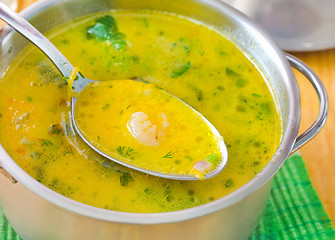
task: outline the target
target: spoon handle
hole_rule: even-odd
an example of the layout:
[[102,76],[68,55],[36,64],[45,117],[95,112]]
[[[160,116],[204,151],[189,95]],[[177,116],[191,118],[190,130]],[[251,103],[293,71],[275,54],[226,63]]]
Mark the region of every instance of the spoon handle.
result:
[[71,64],[59,50],[45,37],[35,28],[27,21],[11,9],[0,0],[0,18],[21,34],[35,45],[46,54],[49,58],[56,66],[62,74],[64,76],[68,76],[73,68]]

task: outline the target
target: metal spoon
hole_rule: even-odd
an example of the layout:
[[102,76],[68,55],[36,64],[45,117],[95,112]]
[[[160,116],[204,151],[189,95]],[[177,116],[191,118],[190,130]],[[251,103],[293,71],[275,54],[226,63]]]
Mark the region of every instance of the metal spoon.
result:
[[[23,18],[9,8],[4,3],[0,2],[0,18],[21,34],[39,48],[54,64],[62,74],[64,76],[69,76],[74,67],[71,64],[55,46],[42,34]],[[90,147],[98,153],[111,160],[127,167],[152,175],[159,177],[177,180],[198,180],[198,178],[192,175],[170,174],[139,168],[121,161],[110,156],[95,147],[82,135],[77,126],[74,114],[74,109],[76,102],[76,97],[72,97],[71,106],[71,118],[75,129],[78,134]],[[218,167],[205,175],[205,179],[213,177],[220,173],[227,164],[228,156],[227,150],[223,140],[220,140],[219,144],[222,155],[222,160]],[[75,92],[80,93],[85,87],[85,86],[94,81],[84,77],[80,74],[77,74],[78,80],[74,81],[73,87]],[[209,121],[203,117],[204,120],[209,126],[214,135],[220,137],[217,139],[222,139],[219,133]]]

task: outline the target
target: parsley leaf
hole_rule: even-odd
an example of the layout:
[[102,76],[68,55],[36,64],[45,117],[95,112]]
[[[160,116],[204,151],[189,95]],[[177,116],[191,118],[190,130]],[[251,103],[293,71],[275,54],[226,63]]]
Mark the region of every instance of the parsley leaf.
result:
[[115,20],[112,16],[108,15],[106,15],[96,20],[94,25],[88,27],[87,30],[87,38],[90,39],[95,39],[101,41],[105,41],[109,43],[113,46],[115,50],[118,50],[124,48],[127,44],[126,39],[125,41],[126,36],[125,34],[118,31],[117,25]]
[[187,63],[178,67],[174,70],[171,72],[170,76],[171,78],[175,78],[179,77],[185,73],[186,72],[187,72],[191,65],[191,63],[189,60]]

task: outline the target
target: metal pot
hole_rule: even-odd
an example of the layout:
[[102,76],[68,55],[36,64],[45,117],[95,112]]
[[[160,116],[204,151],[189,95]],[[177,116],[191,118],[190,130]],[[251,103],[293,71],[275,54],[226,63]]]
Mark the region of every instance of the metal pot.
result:
[[[23,239],[184,239],[246,239],[256,226],[266,205],[267,200],[271,187],[272,178],[288,156],[316,135],[323,125],[325,121],[328,109],[328,101],[326,91],[318,78],[308,66],[291,56],[283,54],[271,40],[269,36],[242,14],[230,7],[217,0],[182,0],[178,1],[164,0],[112,0],[48,0],[38,2],[23,11],[22,15],[42,32],[79,16],[98,11],[102,11],[113,8],[152,9],[173,12],[194,18],[214,26],[228,38],[239,46],[249,58],[253,60],[267,79],[277,99],[280,108],[283,127],[283,137],[279,147],[269,163],[258,175],[245,185],[227,196],[207,204],[193,208],[174,212],[147,214],[120,212],[101,209],[83,204],[67,198],[49,189],[35,180],[22,170],[0,145],[0,164],[2,175],[0,175],[0,203],[6,216],[13,227]],[[308,130],[297,138],[301,114],[299,89],[292,70],[291,65],[303,73],[312,84],[316,91],[320,101],[320,111],[317,120]],[[18,52],[27,44],[26,40],[8,27],[4,27],[0,33],[1,44],[0,51],[0,75],[4,74],[8,65]]]

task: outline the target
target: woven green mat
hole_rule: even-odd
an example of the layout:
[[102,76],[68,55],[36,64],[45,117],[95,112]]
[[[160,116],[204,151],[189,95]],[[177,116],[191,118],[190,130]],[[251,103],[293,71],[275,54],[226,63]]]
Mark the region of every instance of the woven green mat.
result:
[[312,185],[303,160],[300,155],[296,154],[289,158],[275,176],[270,197],[266,208],[262,218],[259,224],[248,240],[270,240],[274,239],[287,240],[324,240],[335,239],[335,231],[331,221],[324,208],[315,190]]
[[[335,239],[335,231],[329,218],[315,190],[312,185],[303,160],[298,154],[292,156],[286,161],[284,165],[275,176],[271,194],[266,208],[262,218],[259,224],[248,240],[272,240],[276,239],[291,240],[297,239],[306,240],[316,239],[317,240],[324,240]],[[6,240],[21,239],[15,232],[9,224],[0,209],[0,240]]]

